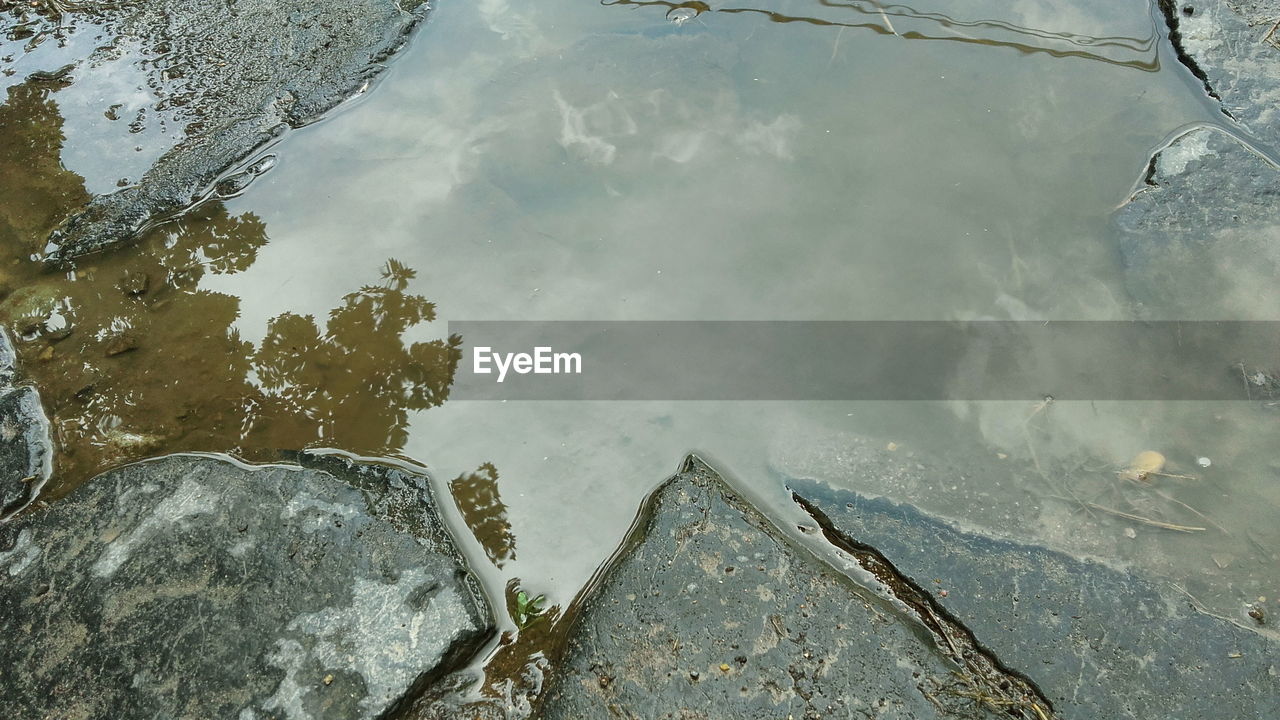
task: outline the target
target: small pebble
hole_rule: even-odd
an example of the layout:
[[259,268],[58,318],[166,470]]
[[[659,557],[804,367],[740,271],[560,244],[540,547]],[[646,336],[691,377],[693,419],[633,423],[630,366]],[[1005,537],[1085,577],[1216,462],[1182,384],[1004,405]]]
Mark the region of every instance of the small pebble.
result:
[[323,679],[323,683],[327,686],[332,684],[334,677],[332,674],[327,674]]
[[128,272],[124,276],[119,286],[122,291],[128,296],[133,297],[139,297],[148,293],[150,277],[145,273],[137,272]]
[[70,324],[65,324],[58,328],[47,328],[44,337],[51,342],[57,342],[67,338],[72,334],[73,329]]
[[105,349],[105,356],[112,357],[135,350],[138,346],[136,339],[129,334],[121,334],[109,341]]
[[1211,466],[1212,462],[1210,458],[1202,456],[1197,459],[1197,464],[1203,468],[1207,468]]

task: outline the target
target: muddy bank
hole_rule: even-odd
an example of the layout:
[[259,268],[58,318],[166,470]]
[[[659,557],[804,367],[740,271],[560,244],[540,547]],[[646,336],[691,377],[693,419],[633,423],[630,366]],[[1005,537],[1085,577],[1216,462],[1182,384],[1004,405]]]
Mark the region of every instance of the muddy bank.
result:
[[3,705],[16,717],[72,717],[381,718],[437,676],[470,657],[492,630],[488,605],[438,518],[424,478],[390,468],[357,464],[341,457],[301,455],[301,465],[252,468],[210,457],[171,456],[106,472],[49,508],[34,508],[0,527],[0,566],[7,580],[0,588],[0,624],[9,640],[0,649]]
[[[274,157],[251,157],[288,129],[308,124],[367,86],[426,16],[426,3],[362,0],[346,3],[244,0],[227,3],[186,3],[173,0],[136,0],[132,2],[63,5],[37,3],[0,6],[11,39],[21,39],[28,50],[7,55],[5,72],[44,73],[62,83],[80,83],[96,94],[103,125],[127,127],[127,132],[103,131],[104,173],[119,165],[115,191],[104,190],[60,224],[41,251],[47,262],[60,265],[75,257],[132,241],[147,227],[206,198],[237,195],[274,163]],[[134,155],[154,157],[152,163],[139,163]]]

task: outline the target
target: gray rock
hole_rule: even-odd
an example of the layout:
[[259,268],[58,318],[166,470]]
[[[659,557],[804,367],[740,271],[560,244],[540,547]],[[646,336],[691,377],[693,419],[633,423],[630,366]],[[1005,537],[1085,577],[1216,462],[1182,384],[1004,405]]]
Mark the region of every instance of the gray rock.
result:
[[[97,46],[91,57],[79,59],[79,68],[122,61],[123,48],[136,49],[149,60],[142,64],[153,103],[139,110],[135,124],[164,120],[180,137],[141,177],[122,190],[94,198],[85,208],[69,217],[52,235],[45,256],[51,264],[127,242],[152,224],[185,209],[203,197],[236,195],[272,164],[270,157],[256,162],[234,176],[220,179],[222,173],[245,162],[254,152],[276,139],[286,128],[306,125],[358,91],[384,67],[383,63],[400,48],[428,11],[422,0],[359,0],[310,2],[302,0],[234,0],[204,3],[175,0],[136,0],[131,2],[84,4],[77,9],[105,28],[115,42]],[[104,97],[104,106],[133,102],[130,97]],[[108,147],[106,151],[123,157],[134,151],[132,147]],[[107,92],[136,93],[123,84]]]
[[0,329],[0,520],[17,511],[30,502],[51,474],[52,448],[49,422],[44,412],[38,391],[32,386],[14,386],[17,377],[16,354],[6,332]]
[[987,717],[987,710],[960,696],[953,665],[929,640],[927,634],[887,603],[865,591],[805,549],[790,542],[703,463],[693,458],[651,497],[631,538],[576,607],[562,660],[551,676],[541,704],[541,717],[551,720],[593,718],[723,718],[746,719],[878,717],[887,718],[944,718],[949,710],[971,709],[976,717]]
[[1266,144],[1280,147],[1280,30],[1272,31],[1280,20],[1280,3],[1275,0],[1188,0],[1184,2],[1159,0],[1167,18],[1171,18],[1173,41],[1182,61],[1190,66],[1212,95],[1221,102],[1223,110]]
[[1280,649],[1275,642],[1231,622],[1195,611],[1186,597],[1170,593],[1129,572],[1033,546],[962,532],[911,507],[830,488],[827,484],[796,480],[789,484],[834,542],[872,547],[903,577],[919,587],[935,589],[936,602],[1001,661],[1026,673],[1063,718],[1214,718],[1236,720],[1280,716]]
[[15,380],[17,373],[17,353],[6,331],[0,328],[0,386],[10,387]]
[[1117,214],[1114,221],[1128,289],[1147,319],[1269,319],[1280,298],[1274,278],[1280,269],[1280,176],[1275,167],[1280,137],[1280,0],[1204,0],[1182,3],[1160,0],[1176,54],[1231,119],[1223,122],[1241,137],[1204,126],[1181,135],[1154,156],[1139,191]]
[[492,622],[487,606],[435,514],[428,486],[420,476],[339,458],[302,456],[303,467],[276,466],[252,468],[212,457],[172,456],[119,468],[94,479],[51,507],[26,512],[0,528],[0,629],[8,640],[0,648],[0,704],[15,718],[56,718],[381,718],[476,649],[490,634]]
[[[1265,30],[1280,22],[1280,0],[1225,0],[1227,5],[1246,20],[1251,27],[1257,26]],[[1276,41],[1280,44],[1280,38]]]
[[1195,128],[1155,154],[1139,191],[1116,215],[1115,222],[1128,290],[1147,319],[1269,319],[1280,298],[1274,279],[1280,267],[1280,212],[1277,208],[1280,180],[1274,165],[1280,141],[1280,0],[1202,0],[1184,3],[1160,0],[1176,53],[1230,118],[1222,121],[1239,137],[1208,127]]
[[0,519],[18,510],[30,501],[50,475],[52,455],[48,422],[44,414],[38,392],[32,387],[25,386],[10,389],[0,396]]
[[[1176,433],[1161,438],[1171,473],[1193,473],[1202,480],[1146,486],[1121,479],[1126,459],[1105,453],[1099,438],[1128,431],[1126,417],[1101,418],[1088,403],[1060,403],[1046,408],[1054,434],[1033,430],[1033,442],[1039,449],[1034,461],[1025,449],[1022,457],[995,454],[998,447],[1014,451],[1027,437],[1027,416],[1035,410],[1023,404],[985,403],[969,408],[968,421],[982,428],[982,434],[965,429],[951,436],[931,431],[927,439],[918,435],[896,438],[903,445],[888,449],[889,439],[808,428],[792,433],[780,433],[770,459],[770,470],[781,486],[796,478],[822,482],[868,496],[905,500],[922,512],[980,534],[998,536],[1080,557],[1100,557],[1181,586],[1211,611],[1250,623],[1241,607],[1259,596],[1274,596],[1273,550],[1280,542],[1280,529],[1240,517],[1250,503],[1268,507],[1268,499],[1233,485],[1229,497],[1207,489],[1231,484],[1219,475],[1195,465],[1195,455],[1179,449],[1196,439]],[[1088,499],[1117,509],[1188,526],[1208,526],[1205,532],[1179,533],[1151,527],[1101,511],[1082,511],[1080,502]],[[1230,518],[1224,533],[1206,518]],[[1087,428],[1088,436],[1056,431],[1066,428]],[[1180,501],[1204,511],[1204,517],[1193,514]],[[1257,443],[1268,442],[1260,430]]]
[[1147,317],[1154,319],[1272,319],[1273,309],[1280,306],[1280,287],[1274,280],[1280,273],[1280,171],[1233,137],[1213,128],[1200,128],[1184,134],[1154,156],[1142,189],[1114,215],[1114,225],[1124,266],[1126,287]]

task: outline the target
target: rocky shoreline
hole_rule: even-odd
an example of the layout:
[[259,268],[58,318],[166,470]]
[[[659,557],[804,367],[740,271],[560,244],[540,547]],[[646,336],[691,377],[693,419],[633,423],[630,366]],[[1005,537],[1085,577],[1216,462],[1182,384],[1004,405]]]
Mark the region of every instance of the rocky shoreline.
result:
[[[1207,614],[1190,598],[1129,570],[963,529],[892,499],[873,498],[801,477],[787,479],[793,498],[813,524],[785,530],[694,456],[652,494],[612,560],[564,613],[542,655],[550,667],[526,705],[472,698],[422,705],[419,699],[441,685],[464,685],[501,630],[533,617],[483,586],[459,548],[425,474],[398,464],[299,451],[274,464],[246,465],[225,456],[168,455],[111,469],[54,501],[40,495],[53,469],[54,433],[37,388],[24,381],[9,337],[0,331],[0,621],[8,641],[0,647],[0,702],[19,718],[526,718],[944,718],[1280,717],[1280,646],[1247,623]],[[60,70],[60,78],[122,57],[129,42],[167,51],[151,79],[158,103],[138,112],[182,128],[144,173],[93,199],[61,224],[38,253],[51,267],[129,242],[147,227],[206,199],[238,195],[274,161],[262,153],[284,129],[305,125],[364,89],[424,19],[428,6],[371,0],[344,5],[239,1],[234,9],[160,1],[94,5],[81,19],[119,41]],[[1235,125],[1190,128],[1155,153],[1133,196],[1115,215],[1114,230],[1130,293],[1139,304],[1212,317],[1243,317],[1280,305],[1274,279],[1280,272],[1280,44],[1280,2],[1215,0],[1182,6],[1160,0],[1176,55]],[[1242,295],[1214,294],[1229,278]]]
[[74,82],[81,73],[98,79],[113,70],[126,74],[126,65],[141,56],[154,55],[156,60],[144,63],[149,98],[123,118],[124,106],[107,109],[108,121],[131,122],[130,131],[151,141],[133,148],[156,159],[136,177],[121,177],[114,192],[100,194],[66,218],[38,250],[50,266],[63,267],[77,257],[130,243],[147,229],[206,200],[236,196],[275,162],[261,152],[289,129],[313,123],[342,102],[364,91],[427,16],[428,4],[420,1],[368,0],[340,3],[246,0],[229,3],[189,3],[172,0],[76,3],[74,12],[64,13],[58,4],[20,3],[14,13],[43,15],[41,31],[67,36],[82,33],[107,39],[86,54],[60,53],[56,78],[61,82]]
[[[1202,613],[1192,601],[1130,572],[1039,547],[967,532],[903,505],[800,479],[788,482],[797,503],[814,519],[807,545],[789,538],[701,460],[693,457],[648,500],[634,531],[599,577],[572,605],[558,629],[563,638],[531,714],[463,704],[476,717],[585,718],[845,717],[855,713],[906,718],[973,717],[1077,718],[1158,715],[1173,717],[1270,717],[1280,712],[1276,642],[1239,623]],[[0,696],[23,717],[130,717],[347,718],[468,716],[463,709],[414,714],[413,703],[434,682],[473,663],[494,632],[493,610],[439,517],[428,483],[420,474],[334,455],[301,454],[296,465],[248,466],[209,456],[168,456],[106,472],[51,506],[29,511],[0,526],[0,616],[14,641],[0,650],[8,679]]]

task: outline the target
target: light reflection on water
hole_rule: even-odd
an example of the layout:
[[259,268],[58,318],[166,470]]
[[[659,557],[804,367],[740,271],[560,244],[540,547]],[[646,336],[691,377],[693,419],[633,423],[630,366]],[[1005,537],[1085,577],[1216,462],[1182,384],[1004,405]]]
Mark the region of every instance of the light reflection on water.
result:
[[[706,455],[784,518],[792,512],[780,482],[786,474],[816,475],[873,493],[892,491],[849,464],[840,447],[863,435],[914,463],[953,473],[956,487],[916,487],[910,500],[960,519],[1080,551],[1127,559],[1191,586],[1199,598],[1232,615],[1245,597],[1274,596],[1276,468],[1266,455],[1274,416],[1253,404],[1060,403],[1047,410],[1020,403],[449,403],[441,375],[425,395],[356,400],[371,377],[390,389],[418,343],[444,353],[444,319],[1118,319],[1132,314],[1106,220],[1140,173],[1152,149],[1174,128],[1217,118],[1156,38],[1147,3],[1085,3],[1062,9],[1035,2],[947,4],[945,16],[923,8],[865,3],[781,2],[764,9],[710,2],[677,24],[667,13],[697,3],[445,2],[372,93],[277,146],[280,162],[244,195],[212,210],[222,222],[250,217],[265,229],[242,264],[192,279],[189,295],[214,300],[249,362],[280,343],[284,325],[319,348],[315,353],[281,352],[297,377],[272,379],[269,366],[236,369],[234,391],[200,448],[181,437],[160,446],[174,450],[250,447],[228,424],[259,412],[244,402],[257,392],[323,394],[346,367],[343,397],[358,405],[292,402],[288,422],[265,414],[265,427],[293,426],[270,443],[340,445],[359,453],[403,452],[451,483],[500,574],[563,604],[620,540],[643,495],[692,450]],[[1232,530],[1181,536],[1141,527],[1135,540],[1122,534],[1130,524],[1046,498],[1067,493],[1119,505],[1142,494],[1113,484],[1117,470],[1143,450],[1157,450],[1199,482],[1173,481],[1166,490]],[[342,307],[383,316],[366,302],[370,286],[434,304],[384,335],[340,342]],[[368,277],[391,258],[415,274],[381,278]],[[143,245],[141,253],[164,264],[164,252]],[[419,375],[446,361],[420,360]],[[191,260],[215,266],[217,251]],[[297,380],[321,367],[319,382]]]
[[[1134,21],[1130,7],[1104,18],[1085,11],[1068,18],[1061,8],[1053,8],[1047,15],[1038,5],[1021,3],[1001,9],[1011,20],[965,20],[966,15],[986,13],[985,3],[948,3],[946,14],[918,10],[904,5],[884,5],[877,2],[834,2],[830,0],[783,2],[774,7],[738,7],[718,2],[714,6],[695,0],[691,2],[674,2],[670,0],[600,0],[606,6],[660,7],[667,9],[667,19],[680,26],[704,13],[746,14],[761,16],[775,23],[798,23],[827,28],[864,30],[883,35],[893,35],[901,39],[968,43],[996,48],[1006,48],[1029,54],[1040,53],[1105,62],[1148,71],[1158,71],[1159,64],[1155,50],[1158,34],[1153,24],[1141,29],[1140,21],[1135,36],[1115,35],[1092,36],[1082,33],[1091,27],[1102,33],[1113,33]],[[1071,32],[1055,32],[1047,28],[1055,26],[1073,28]]]

